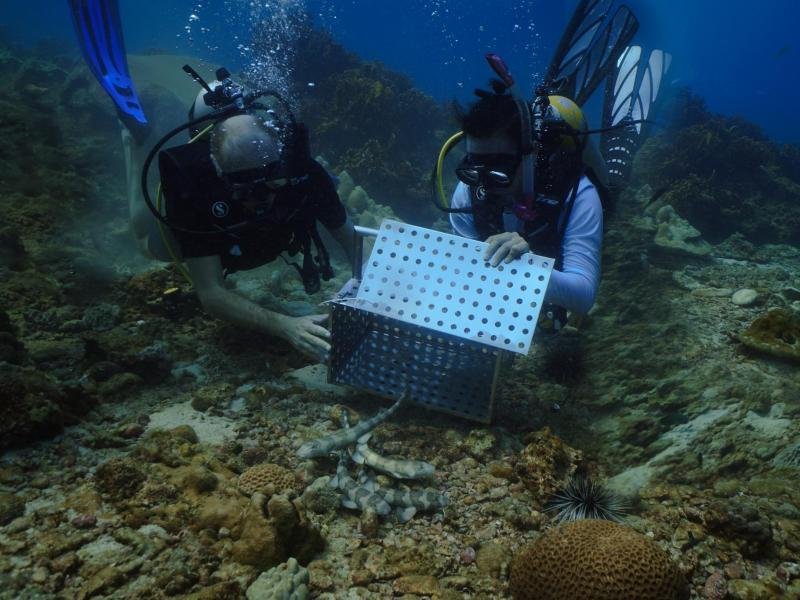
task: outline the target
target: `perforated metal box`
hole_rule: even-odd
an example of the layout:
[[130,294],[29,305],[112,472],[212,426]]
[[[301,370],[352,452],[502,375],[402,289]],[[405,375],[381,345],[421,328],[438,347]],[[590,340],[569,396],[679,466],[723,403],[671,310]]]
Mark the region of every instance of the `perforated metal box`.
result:
[[332,303],[331,318],[332,349],[328,376],[329,382],[346,384],[390,398],[398,398],[407,385],[412,401],[430,408],[485,422],[490,422],[498,373],[504,355],[509,352],[528,353],[552,268],[552,260],[528,253],[509,264],[493,267],[482,259],[485,243],[384,219],[360,281],[342,291]]

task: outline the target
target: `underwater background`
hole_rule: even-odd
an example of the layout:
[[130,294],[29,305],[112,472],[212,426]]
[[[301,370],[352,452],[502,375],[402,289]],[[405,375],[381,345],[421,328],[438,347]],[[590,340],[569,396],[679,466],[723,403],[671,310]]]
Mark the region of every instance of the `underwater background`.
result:
[[[642,25],[634,41],[674,56],[650,137],[636,156],[632,180],[606,223],[601,294],[581,328],[538,340],[529,355],[515,360],[498,386],[491,426],[406,407],[378,426],[369,445],[387,456],[424,460],[436,469],[427,483],[396,487],[447,498],[447,507],[429,506],[406,522],[345,508],[329,483],[338,470],[335,458],[300,459],[297,447],[339,427],[345,414],[353,425],[388,406],[383,400],[326,384],[324,371],[286,344],[209,318],[176,267],[141,259],[128,228],[123,150],[113,107],[82,62],[65,2],[38,0],[0,5],[0,183],[0,598],[273,598],[284,588],[299,598],[575,598],[570,584],[620,586],[640,598],[800,598],[800,132],[796,1],[709,2],[639,0],[628,3]],[[451,101],[467,102],[490,79],[483,53],[499,51],[527,91],[541,78],[576,2],[330,1],[325,0],[157,2],[120,1],[131,71],[156,138],[182,121],[198,87],[179,69],[187,61],[208,77],[220,64],[284,91],[312,132],[312,150],[339,179],[338,193],[358,223],[372,228],[388,217],[449,232],[449,226],[430,201],[429,175],[442,142],[456,130]],[[308,298],[291,267],[279,262],[229,278],[230,285],[259,304],[291,314],[311,314],[348,280],[349,265],[335,252],[336,277]],[[551,499],[588,492],[574,487],[587,476],[603,487],[595,496],[626,529],[559,528]],[[591,567],[571,571],[586,543],[596,549]],[[597,101],[588,106],[592,125],[600,125]],[[377,481],[388,488],[397,479],[384,474]]]

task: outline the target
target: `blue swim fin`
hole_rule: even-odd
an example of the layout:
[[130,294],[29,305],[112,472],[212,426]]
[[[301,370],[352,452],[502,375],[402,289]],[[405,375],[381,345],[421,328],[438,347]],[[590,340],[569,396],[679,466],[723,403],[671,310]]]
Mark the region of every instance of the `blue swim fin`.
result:
[[138,140],[147,133],[147,121],[128,69],[117,0],[69,0],[74,25],[82,52],[87,64],[99,83],[112,99],[123,123]]

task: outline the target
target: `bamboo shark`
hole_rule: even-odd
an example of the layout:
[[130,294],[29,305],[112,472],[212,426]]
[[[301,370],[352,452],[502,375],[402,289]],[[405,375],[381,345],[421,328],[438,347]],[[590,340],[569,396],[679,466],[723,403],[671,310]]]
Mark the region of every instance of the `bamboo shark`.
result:
[[396,479],[416,479],[432,477],[436,468],[433,465],[424,461],[418,460],[387,458],[382,456],[366,445],[372,433],[368,433],[358,438],[355,451],[351,453],[351,458],[355,463],[368,466],[376,470],[387,474]]
[[391,507],[381,495],[357,482],[349,475],[346,464],[346,452],[342,450],[339,453],[339,460],[336,475],[330,482],[331,487],[338,488],[343,494],[342,505],[349,508],[364,510],[370,509],[380,516],[387,516],[391,511]]
[[296,453],[298,457],[305,459],[327,455],[331,452],[353,444],[361,437],[373,429],[379,424],[394,414],[403,402],[408,398],[407,389],[392,406],[378,413],[374,416],[359,423],[353,427],[340,429],[331,434],[305,443],[299,447]]

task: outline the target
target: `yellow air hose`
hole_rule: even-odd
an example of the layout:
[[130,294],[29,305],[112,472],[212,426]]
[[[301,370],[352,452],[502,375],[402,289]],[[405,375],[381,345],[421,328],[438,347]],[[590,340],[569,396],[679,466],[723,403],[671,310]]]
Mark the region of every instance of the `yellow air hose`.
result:
[[[177,269],[184,277],[190,285],[194,285],[188,270],[185,266],[170,242],[163,222],[159,218],[158,225],[163,243],[168,252],[173,263]],[[213,122],[196,135],[190,139],[189,143],[192,143],[208,134],[214,126]],[[157,189],[156,202],[156,208],[159,214],[161,214],[162,186],[160,182]]]
[[443,206],[449,208],[449,202],[445,196],[442,177],[443,165],[445,158],[452,148],[456,144],[462,139],[464,135],[463,131],[459,131],[448,139],[444,144],[440,150],[436,165],[436,172],[435,176],[436,182],[436,189]]

